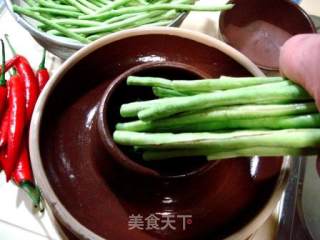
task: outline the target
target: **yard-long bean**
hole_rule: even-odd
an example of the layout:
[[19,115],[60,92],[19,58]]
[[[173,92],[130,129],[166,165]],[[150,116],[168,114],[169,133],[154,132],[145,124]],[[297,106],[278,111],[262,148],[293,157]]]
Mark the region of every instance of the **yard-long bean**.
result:
[[140,20],[151,18],[152,18],[162,13],[161,11],[152,11],[154,12],[145,13],[131,17],[121,21],[109,24],[102,24],[98,26],[82,28],[80,28],[71,29],[69,30],[75,33],[89,34],[112,31],[113,30],[128,26],[133,24]]
[[175,134],[171,133],[145,133],[116,130],[113,135],[114,141],[119,144],[124,145],[155,148],[162,149],[188,149],[186,148],[195,149],[199,148],[224,149],[240,148],[259,147],[278,147],[295,148],[318,147],[320,143],[320,129],[316,128],[314,129],[297,129],[275,130],[255,130],[239,131],[224,133],[179,133]]
[[148,121],[167,117],[181,112],[190,111],[217,106],[223,106],[254,103],[257,101],[287,99],[304,100],[311,99],[310,95],[301,87],[288,81],[282,81],[278,83],[272,83],[235,89],[214,92],[212,93],[204,93],[193,96],[181,97],[168,103],[154,105],[148,108],[141,110],[138,114],[139,119],[146,121]]
[[118,123],[116,127],[118,130],[137,131],[151,131],[176,129],[180,127],[184,127],[191,124],[198,124],[202,127],[202,123],[207,123],[220,121],[228,124],[229,121],[236,120],[250,120],[254,126],[255,119],[262,119],[265,117],[271,118],[272,117],[280,117],[294,115],[316,113],[317,109],[315,104],[311,102],[311,103],[286,104],[268,105],[251,105],[235,106],[215,108],[199,111],[199,112],[183,114],[182,115],[156,121],[147,122],[139,120],[125,123]]
[[56,9],[64,10],[69,11],[74,11],[78,12],[78,9],[72,6],[59,4],[58,3],[50,2],[46,0],[38,0],[39,4],[45,7]]
[[172,89],[163,88],[159,87],[153,87],[152,89],[155,96],[160,97],[158,98],[172,97],[187,96],[187,94],[182,93]]
[[112,10],[103,13],[97,14],[87,15],[81,16],[78,18],[83,19],[107,19],[114,16],[118,16],[124,14],[132,13],[145,12],[157,10],[171,10],[173,9],[181,11],[221,11],[231,9],[233,6],[233,4],[217,5],[203,5],[181,4],[169,4],[171,3],[165,4],[153,4],[142,6],[124,7],[120,9]]
[[306,128],[320,128],[320,114],[311,114],[309,115],[288,116],[278,117],[257,118],[253,119],[231,119],[227,121],[214,121],[199,123],[196,122],[191,124],[171,126],[167,126],[167,128],[161,129],[160,127],[159,131],[174,132],[212,132],[221,130],[254,129],[275,129]]
[[54,29],[59,31],[65,35],[80,42],[85,43],[89,43],[90,41],[84,37],[81,36],[81,35],[74,33],[70,31],[66,28],[58,24],[54,23],[47,19],[25,8],[20,7],[16,5],[13,5],[13,9],[14,11],[25,15],[35,19],[42,23],[47,25]]
[[68,1],[68,3],[76,8],[85,14],[91,14],[95,12],[91,9],[81,4],[79,1],[75,0],[66,0],[67,3]]
[[267,157],[276,156],[282,156],[289,155],[293,156],[310,155],[314,155],[318,153],[318,150],[315,148],[296,148],[274,147],[253,147],[249,148],[240,148],[219,150],[215,150],[208,148],[187,150],[189,149],[165,150],[148,150],[144,151],[143,155],[143,159],[147,161],[162,160],[173,158],[182,157],[193,157],[202,156],[207,157],[208,160],[218,160],[237,157],[248,157],[257,155],[260,156],[269,156]]
[[[32,11],[42,13],[46,13],[55,15],[60,16],[72,17],[76,17],[76,18],[82,15],[82,13],[76,11],[64,10],[51,8],[37,7],[25,7],[24,10]],[[35,18],[32,16],[31,16],[31,17]]]
[[82,5],[94,11],[99,11],[97,10],[101,9],[94,4],[89,1],[85,0],[78,0]]
[[223,76],[219,78],[215,79],[208,79],[189,81],[191,80],[177,80],[171,81],[167,79],[162,78],[150,77],[145,77],[129,76],[127,80],[127,84],[130,85],[160,87],[174,89],[180,91],[207,92],[219,90],[224,90],[244,87],[269,83],[276,82],[284,81],[283,77],[231,77]]
[[[24,15],[34,19],[40,23],[38,26],[39,29],[52,35],[61,36],[73,39],[83,43],[88,43],[93,40],[97,39],[113,32],[125,29],[139,27],[143,25],[152,26],[167,26],[171,24],[181,11],[198,10],[204,11],[219,10],[224,10],[233,7],[229,4],[221,5],[217,6],[212,4],[204,6],[194,6],[192,0],[117,0],[113,1],[107,0],[41,0],[37,1],[31,0],[26,0],[27,5],[22,7],[13,4],[13,9],[16,13]],[[98,16],[107,14],[108,16],[102,18]],[[159,17],[153,14],[158,11]],[[87,21],[93,19],[95,21]]]
[[113,138],[116,143],[122,145],[133,146],[138,153],[142,151],[143,160],[149,161],[188,157],[206,157],[208,161],[222,159],[239,157],[292,155],[313,155],[318,153],[317,149],[320,144],[320,114],[311,96],[301,87],[292,82],[281,77],[254,77],[236,78],[223,76],[217,79],[194,81],[172,80],[150,77],[138,77],[130,76],[127,80],[128,85],[152,87],[153,92],[161,99],[127,103],[121,106],[121,115],[125,117],[139,116],[139,120],[116,124],[116,129],[113,134]]

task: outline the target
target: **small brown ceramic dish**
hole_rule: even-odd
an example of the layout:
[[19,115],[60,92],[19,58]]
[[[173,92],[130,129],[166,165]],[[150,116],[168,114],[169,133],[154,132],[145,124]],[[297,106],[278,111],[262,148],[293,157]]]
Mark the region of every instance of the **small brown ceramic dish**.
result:
[[[110,35],[84,48],[67,60],[46,86],[37,103],[31,124],[30,145],[32,164],[36,180],[59,222],[81,239],[140,240],[163,239],[167,240],[194,239],[230,239],[241,240],[246,238],[262,225],[274,209],[284,188],[290,160],[286,158],[243,158],[226,160],[214,165],[199,159],[186,160],[185,168],[180,168],[175,165],[144,165],[130,150],[115,145],[111,138],[116,122],[120,120],[119,107],[123,102],[151,98],[151,92],[141,87],[126,87],[124,79],[130,74],[192,79],[204,77],[263,75],[261,71],[247,58],[227,44],[203,34],[181,29],[155,28],[129,30]],[[158,220],[157,225],[148,228],[147,222],[150,216]],[[141,223],[130,229],[139,215]],[[164,224],[171,221],[171,227]],[[186,221],[183,226],[183,217]]]
[[316,32],[315,26],[307,13],[296,4],[288,0],[231,0],[235,5],[231,10],[221,13],[219,23],[221,35],[225,41],[248,57],[256,64],[263,69],[276,71],[278,69],[280,48],[288,38],[294,35],[302,33],[311,33]]

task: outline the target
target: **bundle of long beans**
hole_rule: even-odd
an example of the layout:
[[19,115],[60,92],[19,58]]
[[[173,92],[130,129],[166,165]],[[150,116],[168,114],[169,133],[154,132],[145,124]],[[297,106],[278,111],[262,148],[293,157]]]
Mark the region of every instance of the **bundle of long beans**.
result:
[[320,144],[320,114],[311,96],[302,88],[289,80],[279,77],[245,77],[239,78],[222,76],[217,79],[193,80],[170,80],[161,78],[129,76],[126,84],[131,85],[152,87],[155,95],[158,99],[128,103],[121,106],[120,112],[122,117],[138,117],[138,120],[117,124],[113,137],[116,143],[123,145],[129,145],[143,151],[143,159],[148,160],[157,160],[189,156],[206,156],[208,160],[212,160],[244,156],[312,155],[317,153],[317,148]]
[[218,4],[202,5],[195,5],[193,0],[96,0],[26,0],[26,6],[22,7],[17,5],[13,5],[13,10],[17,13],[30,17],[41,23],[38,26],[41,30],[50,34],[67,37],[83,43],[88,43],[110,33],[121,30],[145,25],[162,26],[170,25],[182,12],[191,11],[220,11],[227,10],[233,7],[233,4],[217,5]]

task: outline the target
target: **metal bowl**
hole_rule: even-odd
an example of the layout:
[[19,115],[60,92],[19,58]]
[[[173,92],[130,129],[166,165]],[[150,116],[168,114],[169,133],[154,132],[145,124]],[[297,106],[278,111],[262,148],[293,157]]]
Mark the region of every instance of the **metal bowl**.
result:
[[[75,40],[69,39],[64,37],[54,36],[41,31],[36,27],[37,21],[34,20],[28,17],[17,14],[13,11],[12,5],[15,4],[21,6],[25,6],[24,1],[20,0],[4,0],[7,7],[10,13],[20,25],[24,27],[32,36],[38,43],[50,52],[59,57],[63,59],[67,59],[69,57],[74,53],[86,45]],[[180,25],[183,20],[187,15],[187,13],[181,13],[177,18],[173,20],[174,21],[168,25],[171,27],[175,27]]]

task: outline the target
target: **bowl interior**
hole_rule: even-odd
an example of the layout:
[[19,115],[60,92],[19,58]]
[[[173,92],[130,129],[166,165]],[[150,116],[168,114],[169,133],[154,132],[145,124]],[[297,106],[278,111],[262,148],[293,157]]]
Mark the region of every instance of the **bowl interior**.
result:
[[174,80],[197,80],[209,77],[207,74],[200,71],[192,66],[186,64],[171,62],[165,62],[161,63],[145,63],[132,68],[122,74],[111,83],[102,97],[99,114],[99,122],[101,119],[100,130],[105,146],[112,155],[115,160],[125,167],[140,174],[153,175],[164,177],[183,177],[187,175],[195,174],[201,172],[215,163],[208,164],[205,158],[196,158],[170,159],[170,161],[159,161],[147,162],[142,160],[142,152],[135,150],[131,147],[117,146],[112,139],[112,135],[115,130],[115,126],[117,123],[136,120],[135,118],[121,118],[119,110],[122,104],[138,101],[149,100],[158,98],[153,93],[151,87],[133,86],[128,86],[126,82],[128,76],[144,76],[159,77]]
[[220,17],[220,30],[225,41],[243,53],[260,67],[269,70],[277,70],[280,52],[280,48],[284,43],[288,39],[292,36],[301,33],[310,33],[315,32],[315,28],[309,16],[296,4],[288,0],[231,0],[235,5],[231,10],[223,12]]
[[[113,154],[98,147],[102,145],[97,131],[96,119],[100,101],[106,89],[120,75],[136,66],[147,63],[174,62],[192,66],[210,77],[217,77],[221,75],[238,76],[246,76],[251,75],[243,66],[221,51],[206,44],[174,34],[149,34],[121,38],[97,49],[72,66],[64,73],[58,76],[57,83],[52,89],[46,101],[40,126],[40,149],[42,165],[49,183],[60,201],[70,214],[84,226],[103,238],[110,239],[148,240],[155,239],[222,239],[240,229],[255,217],[271,196],[277,183],[282,163],[282,158],[242,158],[223,161],[203,174],[186,178],[166,180],[151,180],[145,177],[133,177],[124,167],[114,164]],[[144,230],[128,230],[128,219],[133,214],[146,216],[154,213],[159,217],[182,214],[192,215],[192,225],[186,229]],[[59,218],[62,223],[68,225],[67,219]]]

